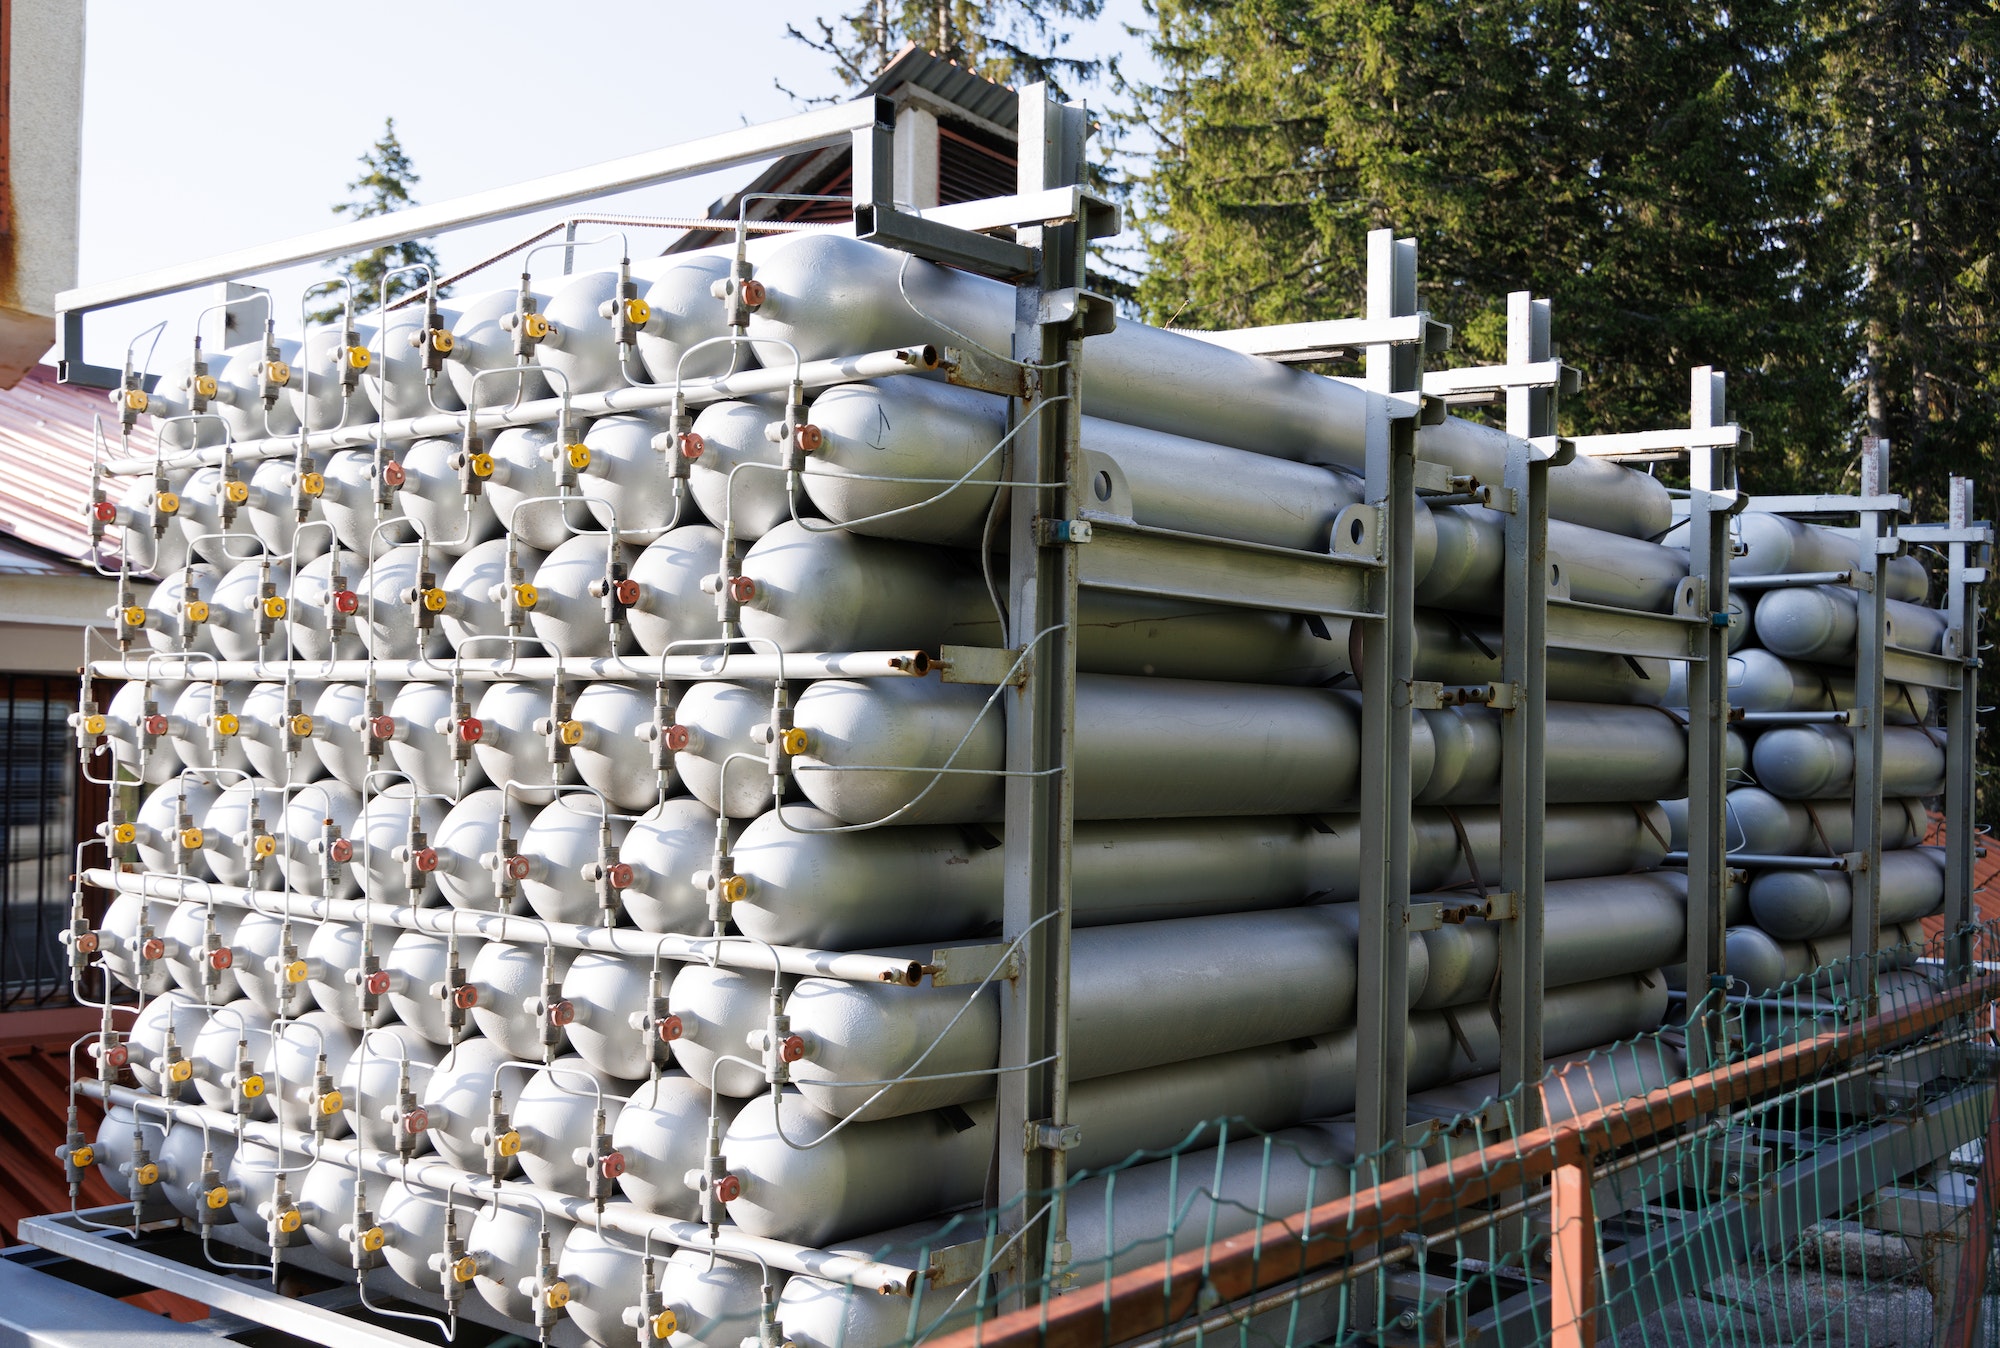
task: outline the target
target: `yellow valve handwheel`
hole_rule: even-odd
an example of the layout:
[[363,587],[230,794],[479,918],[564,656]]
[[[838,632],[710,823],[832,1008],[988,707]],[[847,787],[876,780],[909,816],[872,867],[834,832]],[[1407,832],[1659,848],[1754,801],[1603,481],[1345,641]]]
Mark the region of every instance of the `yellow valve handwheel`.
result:
[[431,342],[434,350],[442,354],[449,354],[454,348],[454,338],[448,330],[440,329],[433,329],[431,333]]
[[95,736],[104,734],[106,730],[106,720],[101,714],[93,714],[86,717],[83,724],[86,734]]
[[345,359],[353,370],[360,371],[369,368],[371,356],[367,348],[359,345],[346,347],[344,354]]
[[265,1087],[264,1079],[259,1074],[252,1074],[244,1079],[241,1085],[241,1092],[245,1099],[258,1099],[263,1095]]
[[192,621],[197,623],[206,622],[210,615],[210,607],[207,601],[197,600],[188,601],[185,607],[186,616]]
[[643,299],[634,298],[626,301],[625,306],[627,320],[635,326],[643,326],[650,320],[651,314],[650,305]]
[[291,375],[291,371],[288,363],[273,360],[265,363],[265,373],[271,383],[281,386],[288,385]]
[[470,461],[471,470],[474,475],[481,478],[490,477],[494,470],[494,462],[490,454],[479,452],[472,455]]
[[220,713],[215,719],[215,728],[218,734],[224,736],[233,736],[238,734],[240,730],[240,719],[235,713]]
[[311,497],[318,497],[323,494],[325,482],[323,474],[316,472],[307,472],[301,479],[301,489],[304,495]]
[[121,845],[128,845],[134,842],[136,838],[136,826],[131,823],[121,823],[112,830],[113,841]]
[[584,737],[584,726],[580,721],[569,720],[562,723],[559,728],[559,734],[562,743],[567,746],[579,745]]
[[302,1215],[296,1207],[284,1210],[279,1216],[276,1225],[283,1234],[291,1234],[297,1232],[302,1224]]
[[437,588],[429,588],[424,591],[422,597],[423,606],[428,612],[436,613],[444,611],[448,603],[448,596],[444,590]]
[[464,1283],[472,1282],[477,1278],[479,1271],[476,1258],[468,1255],[455,1262],[452,1267],[452,1275],[457,1282]]
[[309,970],[305,960],[294,960],[285,966],[283,973],[286,982],[295,985],[306,982],[309,975]]
[[231,480],[225,484],[223,490],[226,497],[231,503],[240,505],[247,501],[249,493],[247,484],[239,480]]
[[211,399],[216,397],[218,390],[217,380],[211,375],[201,375],[194,378],[191,385],[193,393],[197,396],[204,399]]
[[651,1332],[656,1339],[663,1340],[670,1339],[678,1330],[678,1318],[673,1310],[661,1310],[650,1322]]
[[343,1097],[340,1090],[335,1089],[327,1092],[319,1098],[318,1107],[319,1113],[329,1117],[339,1113],[343,1107]]
[[591,452],[586,444],[579,443],[568,445],[566,451],[567,460],[571,468],[580,471],[587,469],[591,461]]
[[545,1303],[551,1309],[561,1309],[569,1303],[571,1297],[569,1286],[565,1280],[558,1279],[548,1286],[545,1293]]
[[193,1063],[185,1058],[169,1064],[166,1074],[168,1079],[178,1084],[184,1084],[192,1079],[193,1071]]
[[169,515],[177,513],[180,502],[178,495],[172,492],[160,492],[157,497],[157,503],[160,513]]
[[203,847],[204,837],[202,830],[197,826],[181,830],[179,840],[182,847],[188,850],[197,850]]
[[503,1157],[512,1157],[517,1156],[521,1148],[521,1139],[519,1133],[514,1130],[509,1130],[498,1138],[496,1144],[496,1152]]
[[804,728],[794,727],[785,731],[779,743],[786,754],[794,756],[804,754],[809,746],[809,734]]
[[380,1226],[374,1226],[361,1233],[359,1244],[364,1251],[370,1253],[378,1252],[386,1245],[386,1232]]
[[219,1185],[206,1190],[202,1197],[207,1207],[212,1210],[219,1210],[227,1206],[230,1200],[229,1192],[226,1186]]
[[159,1170],[156,1163],[147,1163],[137,1167],[133,1173],[133,1179],[138,1185],[149,1186],[157,1184],[159,1180]]
[[121,617],[126,626],[137,628],[145,625],[146,611],[142,606],[132,605],[122,610]]
[[538,341],[544,339],[550,333],[550,325],[546,317],[538,313],[524,314],[522,325],[523,330],[529,339]]
[[276,850],[276,839],[270,835],[258,835],[252,840],[251,851],[253,856],[260,859],[267,859],[274,855]]
[[86,1168],[95,1163],[94,1146],[86,1145],[72,1149],[69,1155],[70,1164],[79,1168]]
[[726,902],[733,903],[742,901],[748,894],[748,884],[746,878],[740,875],[732,875],[722,881],[720,887],[721,896]]
[[293,734],[300,736],[308,736],[313,733],[314,725],[313,719],[309,714],[299,713],[289,718],[288,725]]
[[515,600],[520,607],[527,609],[535,607],[538,597],[538,592],[535,585],[524,583],[513,587]]
[[149,405],[149,398],[146,392],[142,390],[134,389],[125,391],[123,402],[126,408],[134,412],[140,413],[147,412]]
[[284,597],[273,595],[265,598],[262,603],[262,609],[265,616],[273,620],[282,620],[287,614],[287,603]]

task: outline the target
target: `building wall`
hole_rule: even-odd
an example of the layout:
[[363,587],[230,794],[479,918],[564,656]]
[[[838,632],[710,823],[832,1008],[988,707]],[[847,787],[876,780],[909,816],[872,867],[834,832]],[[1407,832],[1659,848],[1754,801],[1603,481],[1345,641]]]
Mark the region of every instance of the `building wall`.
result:
[[7,0],[0,5],[7,31],[6,170],[3,189],[4,231],[0,231],[0,388],[11,388],[55,343],[53,296],[75,284],[84,44],[83,0]]

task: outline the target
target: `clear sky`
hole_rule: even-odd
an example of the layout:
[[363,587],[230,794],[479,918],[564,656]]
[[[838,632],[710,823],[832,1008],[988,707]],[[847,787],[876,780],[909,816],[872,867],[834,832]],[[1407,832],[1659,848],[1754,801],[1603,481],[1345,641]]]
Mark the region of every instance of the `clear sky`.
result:
[[[760,0],[756,3],[698,3],[694,0],[352,0],[333,6],[222,0],[88,0],[79,280],[96,283],[325,227],[387,115],[422,177],[416,194],[425,203],[635,153],[800,110],[773,82],[807,95],[837,92],[824,58],[784,36],[787,21],[808,30],[812,17],[846,7],[844,0]],[[130,336],[159,317],[173,321],[163,351],[182,352],[199,299],[167,299],[92,316],[88,329],[90,360],[116,365]],[[695,214],[755,171],[740,170],[615,198],[622,210]],[[529,220],[461,230],[436,241],[447,269],[477,260],[532,230]],[[1132,45],[1120,24],[1140,20],[1139,0],[1111,0],[1104,19],[1073,35],[1071,53],[1097,57]],[[317,267],[259,278],[277,294],[280,315],[295,313],[299,287],[326,273]]]

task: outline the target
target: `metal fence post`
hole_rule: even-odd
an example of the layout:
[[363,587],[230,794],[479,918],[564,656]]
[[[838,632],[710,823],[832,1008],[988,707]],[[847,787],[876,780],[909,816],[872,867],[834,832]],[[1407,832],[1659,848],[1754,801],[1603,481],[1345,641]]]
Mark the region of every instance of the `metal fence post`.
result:
[[[1063,1204],[1070,940],[1069,888],[1078,567],[1074,544],[1055,526],[1076,517],[1080,493],[1079,408],[1082,306],[1044,306],[1044,296],[1084,285],[1085,236],[1080,222],[1020,230],[1020,243],[1039,249],[1040,272],[1017,288],[1015,358],[1029,364],[1029,396],[1020,412],[1028,423],[1015,441],[1014,480],[1058,485],[1013,487],[1010,528],[1009,645],[1030,650],[1026,681],[1007,696],[1005,816],[1004,939],[1021,941],[1021,974],[1003,987],[997,1138],[998,1195],[1005,1234],[1015,1237],[1011,1305],[1032,1297],[1068,1261]],[[1019,191],[1032,192],[1080,182],[1088,117],[1081,107],[1057,105],[1039,83],[1020,91]]]
[[1597,1242],[1592,1173],[1587,1165],[1567,1164],[1556,1167],[1551,1176],[1550,1244],[1551,1262],[1550,1348],[1591,1348],[1596,1342]]

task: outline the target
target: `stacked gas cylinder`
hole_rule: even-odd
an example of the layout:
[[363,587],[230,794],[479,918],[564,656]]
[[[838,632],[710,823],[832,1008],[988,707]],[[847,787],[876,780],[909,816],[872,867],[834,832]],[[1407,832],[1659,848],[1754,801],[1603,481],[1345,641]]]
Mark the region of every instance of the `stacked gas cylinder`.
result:
[[[108,822],[109,844],[159,899],[123,893],[94,940],[108,969],[145,998],[125,1051],[143,1088],[177,1107],[113,1111],[98,1156],[148,1199],[211,1232],[237,1222],[257,1248],[297,1245],[581,1342],[678,1331],[715,1345],[772,1332],[827,1348],[902,1338],[910,1305],[806,1273],[819,1246],[913,1261],[949,1214],[984,1204],[997,1141],[998,960],[936,986],[769,972],[782,951],[878,952],[925,967],[942,947],[989,944],[1001,923],[1005,692],[923,674],[923,658],[877,677],[732,678],[724,656],[1006,647],[1009,402],[917,373],[701,406],[690,426],[665,408],[412,439],[370,434],[324,459],[292,453],[142,477],[110,512],[158,586],[116,615],[136,676],[80,723],[95,772],[99,733],[141,802]],[[1360,757],[1355,631],[1297,615],[1087,589],[1077,644],[1070,1060],[1073,1172],[1175,1145],[1223,1115],[1278,1135],[1195,1163],[1222,1186],[1213,1231],[1324,1192],[1354,1096]],[[753,245],[751,284],[725,255],[692,254],[392,315],[379,331],[353,320],[169,369],[150,405],[166,453],[293,434],[907,348],[1009,349],[1013,290],[829,233]],[[1363,389],[1128,322],[1087,344],[1086,469],[1095,519],[1323,554],[1361,493]],[[1686,738],[1665,662],[1549,652],[1546,1051],[1573,1054],[1659,1025],[1685,932],[1685,878],[1660,866],[1686,779]],[[1500,711],[1452,701],[1413,713],[1413,887],[1458,918],[1410,939],[1411,1086],[1474,1080],[1497,1069],[1498,928],[1475,914],[1499,875]],[[1632,470],[1585,459],[1551,474],[1555,585],[1573,601],[1666,613],[1688,571],[1664,486]],[[1418,506],[1416,678],[1454,687],[1497,681],[1503,516],[1476,504]],[[1141,1168],[1069,1206],[1075,1271],[1087,1280],[1144,1257],[1187,1211],[1167,1168]],[[1497,432],[1457,417],[1420,432],[1420,457],[1497,484],[1505,453]],[[563,672],[528,680],[495,664],[552,657]],[[706,653],[713,678],[647,674]],[[400,1179],[356,1163],[356,1152],[405,1157]],[[744,1238],[713,1257],[701,1238],[716,1227]],[[576,934],[605,927],[632,935],[614,950]]]
[[[1743,752],[1731,754],[1725,845],[1749,880],[1730,908],[1725,957],[1733,991],[1763,995],[1850,955],[1851,881],[1840,859],[1855,849],[1854,729],[1842,714],[1854,711],[1860,589],[1848,584],[1799,583],[1860,573],[1858,534],[1754,510],[1739,517],[1735,530],[1740,553],[1732,562],[1732,625],[1728,697],[1733,714],[1740,709]],[[1881,769],[1883,858],[1878,877],[1878,914],[1883,949],[1922,943],[1921,920],[1943,911],[1945,886],[1943,849],[1920,845],[1930,829],[1927,799],[1943,793],[1946,751],[1926,687],[1890,681],[1885,686]],[[1949,615],[1925,605],[1929,581],[1921,560],[1907,555],[1890,559],[1883,573],[1888,595],[1887,645],[1929,654],[1942,651]],[[1685,801],[1670,801],[1676,846],[1685,846]],[[1809,864],[1821,856],[1833,864],[1823,870]]]

